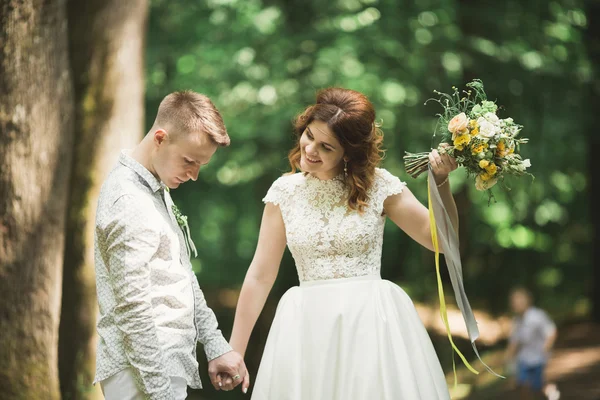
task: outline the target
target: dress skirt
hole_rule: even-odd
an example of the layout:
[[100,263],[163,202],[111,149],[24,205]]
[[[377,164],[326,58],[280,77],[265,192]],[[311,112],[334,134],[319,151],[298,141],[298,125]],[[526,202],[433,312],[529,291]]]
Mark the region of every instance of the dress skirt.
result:
[[398,286],[377,276],[360,277],[303,282],[287,291],[280,301],[267,341],[253,391],[252,400],[446,400],[450,398],[443,372],[429,336],[421,321],[409,296]]

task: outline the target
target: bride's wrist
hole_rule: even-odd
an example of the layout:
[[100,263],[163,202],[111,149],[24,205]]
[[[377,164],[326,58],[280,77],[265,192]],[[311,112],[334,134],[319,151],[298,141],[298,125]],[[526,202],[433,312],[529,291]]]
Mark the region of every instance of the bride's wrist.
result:
[[246,350],[246,346],[241,345],[240,343],[233,340],[230,340],[229,344],[233,350],[243,356],[244,356]]
[[449,182],[449,176],[447,173],[446,175],[440,176],[434,176],[434,180],[435,182],[437,187],[440,188],[445,185]]

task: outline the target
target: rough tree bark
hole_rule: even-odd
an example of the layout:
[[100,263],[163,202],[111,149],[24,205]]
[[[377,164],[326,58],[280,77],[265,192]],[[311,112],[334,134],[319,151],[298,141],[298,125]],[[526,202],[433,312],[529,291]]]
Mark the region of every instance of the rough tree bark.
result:
[[72,89],[69,72],[67,29],[66,0],[1,0],[0,5],[0,123],[0,292],[3,298],[0,305],[0,391],[3,399],[51,400],[60,398],[58,374],[57,350],[60,313],[63,253],[65,238],[65,219],[71,163],[72,133]]

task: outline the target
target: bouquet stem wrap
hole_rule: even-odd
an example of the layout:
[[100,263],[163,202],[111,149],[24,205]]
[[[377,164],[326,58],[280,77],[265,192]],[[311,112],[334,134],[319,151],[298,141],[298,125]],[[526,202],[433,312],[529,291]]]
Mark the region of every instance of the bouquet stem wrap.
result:
[[[428,178],[428,203],[432,241],[435,253],[435,260],[440,306],[440,313],[453,349],[459,356],[467,368],[475,374],[479,373],[469,363],[453,342],[448,320],[443,287],[440,272],[440,248],[443,250],[450,278],[458,307],[461,311],[474,352],[485,367],[487,371],[501,378],[505,378],[496,373],[482,361],[474,341],[479,338],[479,330],[464,288],[462,268],[460,257],[458,230],[454,225],[443,203],[431,169],[429,167]],[[456,368],[453,355],[453,366],[455,385],[457,384]]]

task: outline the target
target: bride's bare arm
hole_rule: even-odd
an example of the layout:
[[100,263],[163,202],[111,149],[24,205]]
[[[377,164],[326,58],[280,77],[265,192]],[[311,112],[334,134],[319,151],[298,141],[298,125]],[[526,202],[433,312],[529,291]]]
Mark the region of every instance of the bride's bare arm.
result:
[[414,195],[406,186],[401,193],[390,196],[384,201],[384,209],[386,214],[394,223],[414,240],[426,248],[433,251],[433,246],[431,236],[431,230],[429,224],[429,215],[428,210]]
[[[409,189],[405,187],[402,193],[390,196],[384,201],[384,209],[389,218],[400,228],[408,234],[413,239],[426,248],[433,251],[429,214],[428,210],[413,194]],[[430,153],[430,163],[432,166],[441,199],[455,227],[458,228],[458,212],[450,189],[450,185],[447,179],[449,173],[457,168],[456,161],[446,154],[441,155],[435,150]]]
[[267,202],[264,211],[256,251],[245,278],[237,305],[233,329],[230,343],[234,350],[243,355],[245,354],[249,338],[276,278],[286,244],[285,227],[279,206]]

